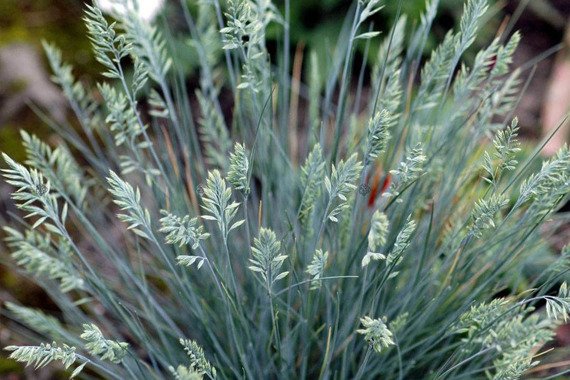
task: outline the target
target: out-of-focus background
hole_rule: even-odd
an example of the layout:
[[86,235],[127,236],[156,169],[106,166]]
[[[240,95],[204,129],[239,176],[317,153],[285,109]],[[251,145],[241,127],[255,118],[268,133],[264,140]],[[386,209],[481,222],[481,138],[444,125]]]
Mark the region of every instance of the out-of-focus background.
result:
[[[91,85],[104,79],[98,74],[101,68],[93,57],[82,20],[84,0],[0,0],[0,150],[19,160],[24,158],[19,135],[20,128],[30,131],[57,145],[57,137],[31,108],[31,104],[47,111],[52,120],[62,123],[74,123],[67,105],[58,88],[50,82],[50,73],[41,45],[42,39],[54,43],[63,51],[63,59],[73,65],[75,77]],[[479,36],[479,45],[471,49],[471,56],[494,37],[497,30],[520,30],[523,36],[522,43],[515,56],[514,67],[526,68],[524,76],[531,78],[515,114],[519,117],[522,135],[530,145],[535,144],[559,123],[570,108],[570,0],[493,0],[483,32]],[[292,55],[297,47],[307,52],[313,50],[325,58],[333,48],[351,4],[350,0],[290,0]],[[17,299],[27,305],[48,309],[53,307],[45,298],[40,290],[3,265],[9,256],[5,248],[0,242],[0,302]],[[188,84],[196,83],[194,69],[197,63],[186,43],[187,33],[179,9],[179,0],[167,0],[155,21],[179,46],[177,57],[187,69]],[[455,26],[462,12],[463,2],[458,0],[443,0],[426,48],[426,55],[442,39],[446,31]],[[14,379],[27,378],[57,378],[52,369],[31,373],[9,360],[0,353],[0,378]],[[398,1],[386,1],[386,7],[376,19],[375,27],[386,32],[397,15]],[[413,25],[425,6],[425,0],[406,0],[402,2],[402,11]],[[10,210],[9,187],[0,179],[0,225],[4,224]],[[544,149],[544,155],[550,154],[566,139],[562,131]],[[561,328],[558,339],[561,345],[570,345],[570,333]],[[0,312],[0,346],[4,346],[10,332],[2,328],[3,320]],[[567,243],[568,234],[561,234],[559,241],[552,240],[553,251]],[[275,29],[274,44],[269,47],[275,51],[279,31]],[[186,0],[192,9],[197,0]],[[283,0],[274,2],[282,9]]]

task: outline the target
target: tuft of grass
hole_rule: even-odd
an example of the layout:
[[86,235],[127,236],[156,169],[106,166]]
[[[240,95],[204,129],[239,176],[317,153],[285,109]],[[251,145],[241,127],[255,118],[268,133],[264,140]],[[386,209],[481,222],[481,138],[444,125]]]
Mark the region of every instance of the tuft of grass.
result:
[[[59,308],[60,318],[10,302],[0,312],[28,328],[29,346],[8,345],[11,359],[39,367],[58,361],[78,376],[85,367],[105,378],[211,378],[372,378],[401,379],[518,378],[540,361],[539,349],[552,338],[555,326],[568,318],[570,307],[567,285],[559,280],[569,269],[566,253],[539,278],[520,279],[525,264],[544,254],[540,229],[566,198],[570,187],[570,152],[566,146],[532,175],[518,160],[517,122],[510,116],[517,101],[523,72],[509,68],[520,35],[504,36],[491,42],[468,66],[462,59],[479,33],[488,4],[483,0],[468,0],[458,30],[450,31],[420,69],[419,60],[439,2],[430,0],[421,19],[410,22],[402,16],[382,34],[372,28],[370,16],[382,10],[381,0],[356,0],[329,61],[311,54],[306,88],[289,66],[289,16],[266,0],[232,0],[224,7],[217,0],[201,3],[192,14],[183,0],[180,5],[199,61],[199,88],[189,93],[169,40],[132,11],[110,24],[97,7],[86,6],[85,20],[96,58],[105,68],[93,93],[77,82],[55,46],[44,44],[57,84],[61,86],[82,129],[76,130],[50,123],[66,142],[55,149],[23,131],[27,157],[23,165],[4,154],[3,177],[15,189],[11,197],[23,215],[5,228],[15,267],[36,279]],[[374,65],[353,78],[355,49],[383,37]],[[283,31],[283,42],[276,57],[269,55],[265,35],[269,25]],[[224,112],[222,97],[230,97],[231,110]],[[362,96],[368,74],[370,97]]]

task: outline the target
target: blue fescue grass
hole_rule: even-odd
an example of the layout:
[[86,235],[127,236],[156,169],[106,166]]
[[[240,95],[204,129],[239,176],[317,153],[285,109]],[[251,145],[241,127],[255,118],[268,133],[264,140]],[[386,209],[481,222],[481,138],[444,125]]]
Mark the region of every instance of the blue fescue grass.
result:
[[[283,14],[269,1],[234,0],[222,5],[216,0],[200,3],[192,13],[184,0],[179,4],[190,34],[189,49],[195,49],[199,58],[199,88],[189,93],[175,55],[159,32],[131,11],[110,24],[97,7],[86,6],[85,19],[94,51],[105,72],[93,92],[77,82],[55,46],[44,44],[57,83],[61,85],[79,122],[80,131],[51,123],[67,144],[54,149],[22,131],[28,158],[23,166],[5,155],[4,179],[15,188],[12,199],[23,212],[22,220],[4,228],[15,264],[35,278],[62,311],[58,319],[22,305],[7,303],[2,312],[36,333],[34,346],[8,346],[12,359],[39,367],[57,360],[80,376],[84,366],[106,378],[338,378],[478,378],[515,379],[538,363],[537,350],[552,339],[555,326],[568,318],[570,295],[560,280],[568,270],[567,251],[527,289],[518,285],[523,266],[545,252],[539,229],[568,196],[570,155],[566,147],[531,175],[518,162],[517,121],[510,116],[522,86],[522,70],[509,71],[520,35],[501,36],[478,53],[470,66],[461,60],[477,36],[487,8],[485,0],[468,0],[458,30],[449,32],[423,65],[419,63],[437,8],[437,0],[428,1],[421,20],[411,22],[398,12],[396,25],[387,29],[371,69],[353,67],[356,46],[381,38],[369,19],[383,7],[379,0],[356,0],[324,72],[318,70],[320,58],[311,53],[305,86],[294,83],[289,53],[288,0]],[[269,56],[264,30],[272,23],[283,29],[283,45],[278,60]],[[232,111],[224,113],[220,92],[231,95]],[[310,96],[301,103],[292,101],[301,87]],[[307,107],[305,120],[298,119],[297,103]],[[370,96],[363,97],[368,71]]]

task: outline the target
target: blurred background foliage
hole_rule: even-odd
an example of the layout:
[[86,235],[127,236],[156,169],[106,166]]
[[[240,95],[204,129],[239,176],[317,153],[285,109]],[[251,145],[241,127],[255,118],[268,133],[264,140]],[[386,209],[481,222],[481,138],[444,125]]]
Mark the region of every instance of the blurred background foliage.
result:
[[[85,28],[82,21],[82,2],[75,0],[1,0],[0,5],[0,51],[16,46],[26,46],[38,53],[44,68],[48,65],[43,58],[41,44],[42,40],[53,41],[62,49],[65,60],[72,63],[76,69],[75,73],[78,77],[95,75],[99,69],[94,63],[90,49],[90,44],[86,36]],[[23,157],[19,142],[19,128],[29,129],[45,137],[48,132],[45,127],[27,107],[19,107],[18,111],[12,117],[0,119],[0,149],[19,158]],[[20,91],[24,91],[29,84],[18,77],[17,73],[6,73],[6,67],[0,67],[7,77],[15,78],[13,83],[0,83],[0,105],[5,104]],[[30,62],[21,62],[25,65]]]

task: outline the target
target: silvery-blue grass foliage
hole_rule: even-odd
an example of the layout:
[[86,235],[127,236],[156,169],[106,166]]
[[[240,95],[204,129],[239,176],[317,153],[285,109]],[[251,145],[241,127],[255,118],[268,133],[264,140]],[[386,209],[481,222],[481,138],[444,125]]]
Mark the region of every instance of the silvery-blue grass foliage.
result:
[[[553,337],[553,329],[568,318],[570,297],[562,278],[569,268],[568,253],[533,282],[521,277],[523,265],[544,252],[539,229],[560,205],[569,190],[570,153],[566,147],[531,175],[528,163],[518,164],[517,123],[511,113],[520,95],[525,72],[509,69],[520,35],[500,36],[476,55],[470,66],[461,60],[477,35],[488,6],[484,0],[467,0],[458,30],[450,31],[423,65],[418,65],[437,9],[437,0],[429,0],[419,21],[400,16],[394,26],[373,30],[370,17],[382,10],[381,0],[356,0],[330,58],[308,54],[305,87],[291,69],[288,0],[283,13],[268,0],[199,1],[191,11],[184,0],[179,4],[190,36],[187,48],[195,51],[199,60],[199,86],[189,93],[170,42],[135,12],[124,12],[111,24],[96,7],[86,6],[85,20],[96,57],[104,69],[96,87],[77,81],[56,47],[44,44],[55,79],[62,88],[77,119],[78,129],[51,124],[66,143],[55,149],[22,131],[27,158],[23,165],[4,154],[3,177],[15,189],[11,197],[23,213],[5,231],[14,266],[34,277],[60,309],[57,317],[14,303],[3,304],[2,313],[28,329],[29,346],[8,345],[11,358],[38,368],[58,361],[75,376],[92,371],[104,377],[120,379],[277,378],[386,378],[473,378],[516,379],[539,362],[536,351]],[[381,41],[370,71],[354,66],[354,52],[361,47],[368,53],[371,42]],[[270,57],[265,40],[269,25],[281,30],[278,55]],[[370,75],[369,96],[364,100],[362,79]]]

